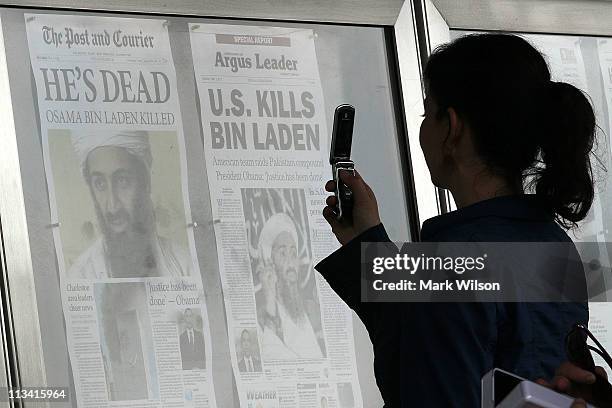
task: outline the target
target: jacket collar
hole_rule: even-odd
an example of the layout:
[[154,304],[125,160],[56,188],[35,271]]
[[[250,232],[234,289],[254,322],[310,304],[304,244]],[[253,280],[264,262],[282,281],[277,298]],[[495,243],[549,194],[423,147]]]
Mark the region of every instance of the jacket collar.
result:
[[520,194],[516,195],[502,196],[481,201],[445,214],[430,218],[423,223],[421,234],[421,239],[436,235],[439,231],[466,223],[479,218],[492,217],[530,221],[536,221],[545,222],[554,220],[554,215],[542,202],[535,194]]

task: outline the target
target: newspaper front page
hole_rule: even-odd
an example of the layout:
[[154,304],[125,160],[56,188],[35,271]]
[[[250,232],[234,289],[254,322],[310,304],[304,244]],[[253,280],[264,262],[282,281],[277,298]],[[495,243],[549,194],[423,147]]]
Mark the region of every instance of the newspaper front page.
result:
[[209,324],[190,217],[183,131],[177,93],[176,78],[165,20],[156,20],[39,14],[25,14],[29,50],[36,86],[44,161],[49,194],[53,233],[58,262],[67,340],[78,406],[83,407],[216,407],[211,371],[211,356]]
[[326,195],[323,185],[330,178],[329,153],[329,137],[314,45],[314,32],[309,29],[190,24],[191,44],[202,119],[204,142],[222,283],[228,323],[230,353],[241,405],[245,407],[362,407],[362,401],[356,368],[351,312],[313,268],[314,263],[326,256],[338,245],[321,213]]

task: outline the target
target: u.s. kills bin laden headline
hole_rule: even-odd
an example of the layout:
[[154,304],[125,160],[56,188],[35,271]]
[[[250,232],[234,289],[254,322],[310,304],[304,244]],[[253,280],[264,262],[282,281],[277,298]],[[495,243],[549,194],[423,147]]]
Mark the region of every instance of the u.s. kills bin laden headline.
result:
[[[321,151],[322,144],[320,124],[312,121],[316,111],[316,102],[313,94],[306,90],[249,89],[244,91],[239,89],[224,90],[220,88],[208,88],[207,95],[211,116],[216,120],[209,120],[205,125],[211,140],[211,148],[218,151],[227,150],[237,150],[271,152]],[[238,171],[231,168],[216,171],[217,180],[309,182],[322,181],[319,171],[308,171],[323,166],[323,160],[297,160],[291,166],[297,169],[290,172],[261,171],[267,167],[291,165],[287,160],[279,156],[260,157],[253,167],[246,162]],[[231,167],[220,156],[215,156],[215,162],[220,165]],[[255,117],[254,121],[249,121],[249,117]],[[260,172],[251,168],[258,167]]]

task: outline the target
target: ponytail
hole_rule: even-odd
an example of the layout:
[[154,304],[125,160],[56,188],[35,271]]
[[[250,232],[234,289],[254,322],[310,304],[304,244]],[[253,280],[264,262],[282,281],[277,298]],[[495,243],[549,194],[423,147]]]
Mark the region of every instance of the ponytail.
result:
[[567,83],[559,82],[550,82],[545,88],[544,122],[548,128],[534,127],[539,132],[538,139],[543,167],[537,171],[534,181],[536,194],[546,203],[555,214],[559,223],[567,228],[574,226],[577,222],[585,218],[592,204],[594,197],[594,186],[591,156],[595,138],[595,115],[589,100],[579,89]]

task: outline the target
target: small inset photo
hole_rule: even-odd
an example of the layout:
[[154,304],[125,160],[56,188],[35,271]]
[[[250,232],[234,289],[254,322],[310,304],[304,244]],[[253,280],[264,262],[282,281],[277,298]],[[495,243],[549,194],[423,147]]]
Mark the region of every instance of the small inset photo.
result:
[[254,328],[239,328],[235,330],[236,354],[239,372],[262,372],[262,365],[260,355],[259,344],[257,334],[257,329],[253,327]]
[[202,329],[202,319],[201,310],[194,308],[184,308],[180,314],[177,323],[179,331],[179,340],[182,365],[183,370],[202,369],[206,369],[205,346],[204,337]]
[[97,313],[101,352],[109,401],[116,401],[144,400],[157,397],[159,392],[156,368],[151,362],[156,360],[153,348],[151,322],[147,308],[145,284],[141,282],[124,282],[120,283],[95,283],[94,289]]

